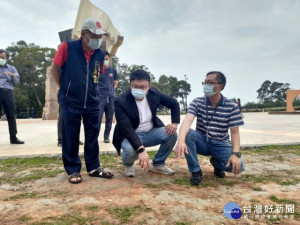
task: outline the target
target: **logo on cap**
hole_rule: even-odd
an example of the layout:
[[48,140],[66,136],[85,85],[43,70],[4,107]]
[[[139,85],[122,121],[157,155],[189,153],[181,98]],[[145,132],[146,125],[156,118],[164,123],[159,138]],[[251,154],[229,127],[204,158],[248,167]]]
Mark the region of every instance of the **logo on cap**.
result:
[[101,26],[100,22],[97,21],[96,24],[97,27],[101,28]]

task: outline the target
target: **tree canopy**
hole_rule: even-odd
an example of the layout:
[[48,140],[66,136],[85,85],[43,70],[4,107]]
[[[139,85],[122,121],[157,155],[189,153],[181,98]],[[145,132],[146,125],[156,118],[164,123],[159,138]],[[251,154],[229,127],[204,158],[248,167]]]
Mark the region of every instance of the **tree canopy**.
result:
[[115,67],[118,73],[119,79],[118,86],[116,90],[116,95],[118,96],[122,93],[126,91],[130,86],[129,77],[132,72],[138,69],[142,69],[149,72],[151,81],[151,86],[156,88],[165,94],[181,100],[179,100],[184,110],[186,106],[186,96],[190,94],[191,90],[191,85],[184,80],[178,80],[177,77],[164,75],[159,76],[158,81],[156,81],[155,77],[149,70],[145,65],[133,65],[129,66],[124,63],[120,65],[119,60],[116,56],[112,60],[113,67]]
[[17,69],[20,75],[20,85],[15,87],[15,96],[17,108],[18,113],[26,111],[30,108],[35,109],[35,116],[41,117],[42,110],[45,104],[45,87],[46,71],[47,67],[51,65],[56,50],[52,48],[42,47],[38,46],[33,43],[28,44],[24,41],[21,40],[16,43],[11,43],[13,44],[5,49],[10,53],[10,57],[8,63],[14,65]]
[[286,91],[290,89],[290,84],[288,83],[272,82],[268,80],[267,80],[262,83],[261,87],[257,90],[258,95],[257,98],[259,99],[259,103],[263,104],[269,107],[270,106],[275,106],[273,107],[280,106],[284,106],[286,103]]

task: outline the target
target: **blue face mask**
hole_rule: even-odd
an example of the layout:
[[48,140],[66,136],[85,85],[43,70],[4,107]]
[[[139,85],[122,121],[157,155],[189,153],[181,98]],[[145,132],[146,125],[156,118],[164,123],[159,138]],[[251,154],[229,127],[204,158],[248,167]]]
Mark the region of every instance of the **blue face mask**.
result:
[[133,95],[136,100],[143,100],[141,99],[145,98],[147,91],[147,90],[138,89],[132,88],[131,90],[131,94]]
[[90,49],[95,50],[99,48],[102,42],[102,39],[94,38],[89,38],[89,43],[87,45]]
[[214,85],[210,85],[206,84],[203,86],[203,91],[205,95],[205,96],[210,97],[211,97],[215,95],[217,93],[213,91]]

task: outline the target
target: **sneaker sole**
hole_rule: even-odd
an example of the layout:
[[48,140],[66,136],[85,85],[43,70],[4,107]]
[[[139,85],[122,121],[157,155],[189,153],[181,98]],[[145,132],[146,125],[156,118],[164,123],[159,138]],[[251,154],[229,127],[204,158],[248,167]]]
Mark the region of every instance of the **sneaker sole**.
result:
[[127,175],[125,174],[126,177],[134,177],[136,175]]
[[149,169],[149,171],[157,173],[160,173],[166,175],[174,175],[175,172],[171,173],[168,173],[161,171],[153,169]]

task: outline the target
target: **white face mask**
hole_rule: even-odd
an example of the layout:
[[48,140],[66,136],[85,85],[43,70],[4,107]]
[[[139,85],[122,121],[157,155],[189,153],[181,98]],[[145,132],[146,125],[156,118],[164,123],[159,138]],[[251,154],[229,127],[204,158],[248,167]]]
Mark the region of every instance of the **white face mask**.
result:
[[109,65],[109,60],[104,60],[104,64],[107,68]]
[[0,59],[0,65],[2,66],[6,64],[6,60],[1,58]]
[[90,49],[95,50],[99,48],[102,42],[102,39],[94,38],[89,38],[89,43],[87,45]]

